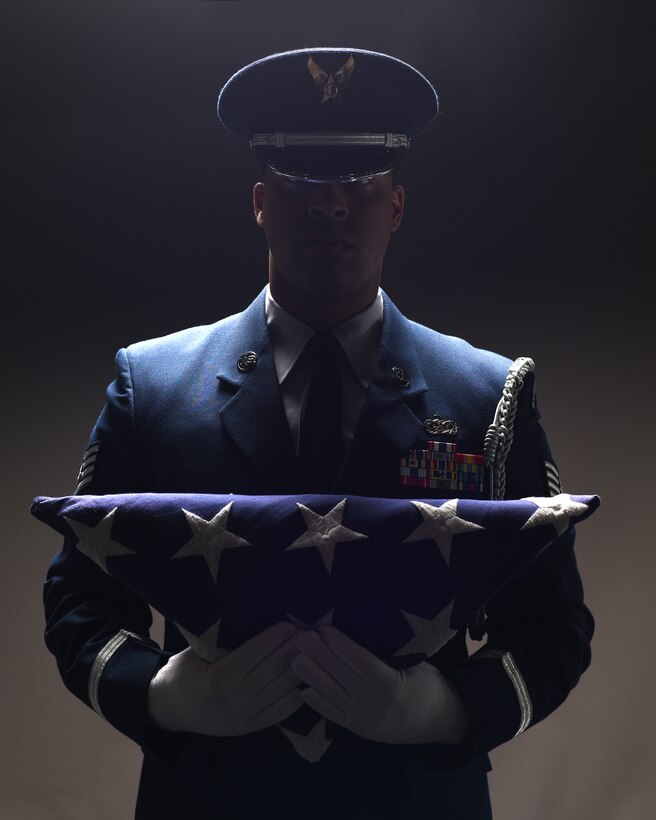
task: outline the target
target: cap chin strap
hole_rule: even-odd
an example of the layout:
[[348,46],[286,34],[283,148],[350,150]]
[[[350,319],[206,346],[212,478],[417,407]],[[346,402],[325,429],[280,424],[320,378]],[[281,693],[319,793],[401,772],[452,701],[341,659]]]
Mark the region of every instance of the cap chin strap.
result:
[[402,148],[409,148],[410,140],[408,136],[403,134],[351,132],[323,132],[301,133],[273,132],[254,134],[250,142],[251,147],[271,147],[280,148],[302,146],[354,146],[383,147],[395,149]]

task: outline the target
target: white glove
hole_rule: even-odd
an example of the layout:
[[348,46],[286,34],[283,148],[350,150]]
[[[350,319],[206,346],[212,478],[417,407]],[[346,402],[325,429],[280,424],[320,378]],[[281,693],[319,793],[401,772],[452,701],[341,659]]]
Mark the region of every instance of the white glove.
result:
[[291,663],[292,671],[310,687],[300,692],[303,700],[322,716],[362,737],[379,742],[404,744],[417,743],[458,743],[464,740],[470,722],[455,687],[431,664],[423,662],[407,670],[397,671],[332,626],[319,626],[317,630],[301,630],[295,641],[300,654]]
[[201,659],[189,648],[171,657],[152,679],[148,692],[147,707],[149,716],[154,726],[173,731],[185,731],[216,736],[231,736],[251,733],[285,720],[303,704],[298,687],[299,681],[289,667],[297,651],[295,646],[296,626],[281,621],[251,638],[223,659],[211,664]]

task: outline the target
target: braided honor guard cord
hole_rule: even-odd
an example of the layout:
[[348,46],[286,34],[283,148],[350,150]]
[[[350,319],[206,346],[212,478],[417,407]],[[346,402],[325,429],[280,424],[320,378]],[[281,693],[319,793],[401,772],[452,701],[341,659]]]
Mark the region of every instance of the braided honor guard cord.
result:
[[309,492],[326,493],[331,490],[342,462],[344,450],[342,431],[342,409],[340,359],[343,351],[337,339],[331,333],[318,333],[310,339],[305,348],[309,357],[308,379],[302,396],[299,453],[304,475],[304,491]]
[[527,375],[535,371],[535,363],[531,358],[521,357],[516,359],[510,367],[504,385],[501,398],[497,406],[493,422],[489,427],[485,437],[484,448],[484,464],[489,476],[491,500],[503,500],[505,492],[505,463],[512,444],[514,433],[514,422],[517,410],[518,398]]
[[[501,398],[498,403],[493,421],[486,432],[484,444],[484,464],[489,483],[491,500],[503,500],[505,493],[505,464],[514,436],[514,422],[517,410],[518,398],[524,384],[524,380],[527,374],[534,372],[535,368],[534,361],[527,357],[519,357],[510,366],[503,388]],[[475,640],[482,640],[485,634],[485,607],[481,607],[468,622],[469,635]]]

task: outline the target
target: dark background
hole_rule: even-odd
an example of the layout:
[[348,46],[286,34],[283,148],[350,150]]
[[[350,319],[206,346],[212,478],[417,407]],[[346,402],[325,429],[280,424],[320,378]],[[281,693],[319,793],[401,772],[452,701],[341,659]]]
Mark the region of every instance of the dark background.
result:
[[248,149],[218,124],[214,105],[220,85],[240,66],[269,52],[326,42],[385,50],[416,65],[434,82],[441,100],[441,115],[431,130],[416,139],[401,175],[409,193],[406,225],[392,244],[384,283],[405,309],[430,324],[440,304],[440,327],[509,353],[540,353],[517,322],[517,312],[553,319],[552,331],[578,314],[634,298],[646,257],[648,188],[643,164],[652,148],[645,126],[654,91],[646,63],[649,29],[636,4],[572,2],[396,2],[319,4],[296,2],[38,2],[12,3],[5,33],[3,111],[8,208],[4,221],[10,292],[22,314],[15,321],[38,318],[44,335],[31,334],[34,355],[53,337],[95,366],[120,344],[213,320],[244,305],[265,281],[264,238],[253,228],[249,189],[257,177]]
[[[41,641],[40,583],[56,544],[27,512],[33,495],[70,493],[91,426],[103,404],[115,349],[131,342],[217,319],[244,307],[266,282],[266,246],[253,221],[250,189],[258,174],[247,147],[220,127],[214,109],[220,85],[240,66],[274,51],[313,45],[340,45],[386,51],[415,65],[435,83],[442,107],[437,122],[414,142],[400,175],[407,197],[406,221],[391,243],[383,285],[404,312],[424,323],[513,357],[526,354],[537,361],[539,402],[567,490],[603,494],[602,512],[580,528],[579,555],[591,605],[598,619],[595,664],[566,706],[543,725],[494,754],[493,796],[502,820],[527,817],[553,819],[593,816],[638,818],[647,792],[640,773],[652,752],[635,754],[649,726],[637,704],[650,699],[654,673],[641,668],[641,640],[650,641],[647,580],[653,561],[645,514],[653,481],[653,155],[654,79],[649,3],[482,0],[343,2],[173,0],[14,2],[3,4],[0,58],[3,180],[2,256],[3,456],[7,503],[4,584],[6,644],[18,658],[1,702],[9,707],[10,738],[0,805],[12,818],[105,817],[88,808],[101,788],[110,818],[130,816],[138,760],[133,748],[65,693]],[[64,767],[58,744],[72,744],[85,778]],[[104,756],[116,760],[128,761],[109,784],[99,771]],[[561,775],[571,761],[584,773],[564,789]],[[604,814],[585,814],[593,784]],[[557,792],[560,808],[547,810],[543,796]],[[624,754],[627,724],[633,731],[629,758]],[[519,792],[515,773],[526,772]]]

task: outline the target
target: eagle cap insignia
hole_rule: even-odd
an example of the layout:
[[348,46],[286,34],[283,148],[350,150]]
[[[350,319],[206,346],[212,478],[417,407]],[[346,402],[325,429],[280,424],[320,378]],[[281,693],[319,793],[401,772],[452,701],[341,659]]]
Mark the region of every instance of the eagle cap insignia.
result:
[[323,86],[323,95],[321,101],[322,104],[329,100],[336,100],[341,104],[342,100],[340,95],[339,86],[347,83],[354,70],[355,64],[354,57],[351,55],[341,68],[333,73],[327,72],[319,66],[310,54],[307,63],[308,70],[314,82],[315,86]]

